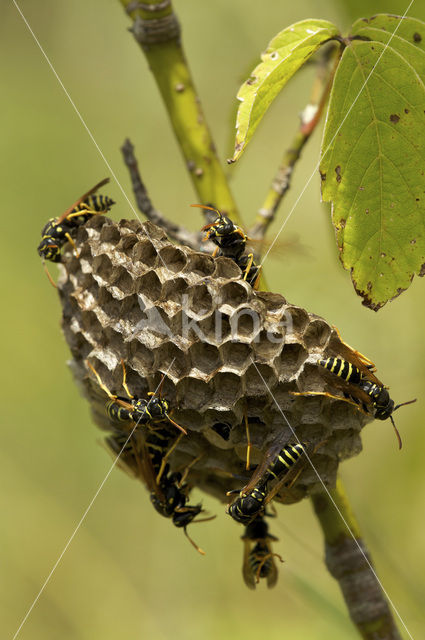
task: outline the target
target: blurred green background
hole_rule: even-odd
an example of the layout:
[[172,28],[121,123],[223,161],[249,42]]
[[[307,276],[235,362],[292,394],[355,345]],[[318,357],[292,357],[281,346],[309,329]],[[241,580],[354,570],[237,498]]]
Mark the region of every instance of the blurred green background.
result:
[[[1,175],[3,216],[2,279],[2,444],[0,455],[2,531],[0,601],[0,637],[12,637],[111,465],[111,459],[99,445],[100,435],[91,423],[88,407],[75,387],[65,361],[70,357],[59,327],[60,308],[55,290],[48,284],[35,249],[45,220],[64,211],[79,195],[109,172],[12,2],[3,2],[1,23],[2,133]],[[253,594],[241,582],[242,531],[211,498],[203,498],[206,509],[219,515],[213,522],[193,528],[191,533],[208,554],[202,558],[172,524],[154,513],[142,485],[114,469],[20,633],[19,638],[149,638],[160,639],[225,638],[253,640],[259,637],[303,639],[356,638],[337,586],[324,568],[321,536],[309,502],[281,508],[272,532],[280,538],[274,549],[285,558],[277,588],[268,592],[263,584]],[[343,464],[341,472],[382,582],[412,635],[419,638],[425,622],[423,528],[424,524],[423,455],[425,440],[423,422],[425,283],[415,277],[411,289],[377,314],[363,308],[338,260],[327,205],[320,204],[319,179],[314,177],[285,228],[284,239],[296,233],[309,249],[309,256],[296,252],[267,259],[266,272],[270,288],[340,327],[344,339],[373,359],[397,403],[418,396],[419,402],[395,414],[405,445],[399,453],[390,423],[374,422],[364,430],[362,455]],[[129,181],[118,149],[127,135],[134,141],[144,179],[156,206],[171,217],[199,228],[201,219],[187,207],[196,200],[147,63],[126,29],[131,26],[118,1],[21,0],[20,6],[96,140],[129,195]],[[184,47],[223,162],[230,154],[236,91],[274,33],[294,22],[309,17],[330,19],[346,30],[355,18],[385,11],[402,14],[408,5],[400,2],[348,2],[301,0],[295,3],[216,0],[208,3],[176,0],[175,8],[182,23]],[[269,113],[239,165],[226,169],[246,223],[253,219],[307,99],[313,71],[307,68],[290,85]],[[288,212],[317,164],[321,131],[317,131],[304,153],[279,220]],[[115,183],[107,191],[119,203],[112,212],[115,219],[132,215]],[[425,6],[415,3],[409,14],[425,20]]]

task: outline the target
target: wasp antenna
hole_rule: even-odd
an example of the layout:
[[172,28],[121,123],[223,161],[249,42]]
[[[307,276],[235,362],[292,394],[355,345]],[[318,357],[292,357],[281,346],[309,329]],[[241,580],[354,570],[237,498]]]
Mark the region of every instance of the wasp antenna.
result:
[[194,547],[201,555],[206,555],[205,551],[199,547],[189,535],[187,532],[186,527],[184,528],[184,532],[186,536],[189,541]]
[[223,217],[221,212],[216,208],[210,206],[197,204],[192,204],[189,206],[210,210],[216,212],[219,216],[221,218]]
[[168,413],[166,414],[165,414],[170,423],[171,423],[176,427],[185,435],[187,435],[187,431],[177,423],[170,417]]
[[396,410],[402,406],[408,405],[413,403],[417,401],[417,398],[415,398],[415,399],[401,403],[397,405],[396,406],[393,410],[394,411]]
[[44,261],[43,262],[43,267],[45,271],[49,281],[53,287],[57,289],[57,285],[54,281],[47,268]]
[[399,451],[402,447],[402,442],[400,434],[396,426],[392,416],[390,416],[390,419],[394,429],[398,441],[399,447]]
[[165,379],[165,374],[163,374],[162,378],[159,384],[156,395],[161,399],[161,396],[164,383]]

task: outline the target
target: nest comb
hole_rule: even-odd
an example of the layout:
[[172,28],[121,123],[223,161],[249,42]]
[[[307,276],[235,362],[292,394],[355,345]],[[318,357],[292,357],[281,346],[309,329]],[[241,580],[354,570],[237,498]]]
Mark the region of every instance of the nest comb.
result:
[[[323,319],[289,303],[279,294],[255,291],[243,280],[241,271],[232,260],[222,257],[217,258],[171,243],[162,230],[151,223],[123,220],[117,224],[102,216],[94,216],[77,233],[78,258],[69,250],[64,253],[58,286],[63,309],[63,330],[73,356],[72,368],[91,404],[95,421],[105,431],[114,429],[105,411],[106,398],[86,364],[87,359],[93,364],[105,385],[115,394],[123,396],[121,359],[125,362],[129,389],[134,396],[141,397],[156,389],[164,375],[163,394],[173,410],[173,418],[188,431],[170,458],[171,468],[178,469],[191,464],[187,482],[227,502],[226,491],[242,488],[252,474],[245,470],[246,446],[245,417],[248,421],[252,448],[251,461],[258,464],[270,448],[296,442],[291,427],[302,442],[324,442],[313,456],[313,462],[323,481],[329,486],[334,486],[339,462],[361,451],[360,430],[372,417],[364,414],[348,403],[323,396],[294,396],[289,392],[304,390],[330,390],[322,368],[316,362],[321,357],[350,355],[336,330]],[[296,501],[322,487],[315,471],[308,465],[291,491],[285,490],[275,498],[285,503]]]

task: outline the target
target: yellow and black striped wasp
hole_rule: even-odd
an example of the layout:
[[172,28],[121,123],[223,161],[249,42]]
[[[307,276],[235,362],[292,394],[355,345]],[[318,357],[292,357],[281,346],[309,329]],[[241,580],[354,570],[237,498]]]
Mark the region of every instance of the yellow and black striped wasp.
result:
[[[150,500],[156,511],[164,517],[170,518],[175,526],[183,529],[186,536],[193,546],[203,555],[204,551],[190,538],[187,532],[187,528],[203,510],[201,504],[193,505],[187,504],[189,496],[189,487],[184,483],[182,474],[178,472],[171,473],[167,461],[176,444],[174,435],[171,431],[169,424],[163,423],[152,428],[142,434],[134,433],[129,434],[125,432],[117,430],[106,439],[106,444],[113,453],[119,457],[118,464],[122,461],[122,466],[144,482],[150,493]],[[201,522],[212,518],[207,518],[195,522]]]
[[[227,510],[230,516],[239,523],[246,525],[264,511],[266,506],[280,489],[283,483],[294,484],[302,469],[298,473],[295,478],[289,479],[288,474],[306,452],[307,448],[307,443],[286,444],[276,455],[275,448],[270,449],[261,465],[257,468],[250,481],[242,490],[234,502],[230,504]],[[270,490],[270,483],[276,481],[275,486]]]
[[390,419],[397,438],[399,449],[402,449],[402,441],[392,415],[400,407],[416,402],[416,398],[396,405],[391,398],[387,389],[375,375],[375,367],[373,363],[360,353],[353,350],[351,358],[355,360],[356,364],[343,358],[337,357],[320,358],[317,363],[332,375],[331,384],[342,389],[344,397],[336,396],[326,392],[307,391],[303,392],[290,392],[294,395],[321,395],[345,401],[355,406],[364,413],[373,415],[375,419],[382,420]]
[[170,518],[175,526],[182,529],[190,542],[199,553],[205,553],[188,534],[187,529],[188,525],[194,522],[204,522],[213,518],[214,516],[194,521],[196,517],[203,512],[202,504],[192,505],[188,504],[190,488],[184,481],[185,474],[181,474],[179,471],[171,472],[168,461],[182,434],[175,439],[175,434],[168,423],[164,421],[141,433],[129,435],[119,431],[113,436],[108,437],[106,442],[116,455],[124,456],[124,466],[142,480],[150,493],[150,499],[153,506],[160,515],[166,518]]
[[243,273],[243,279],[249,283],[255,290],[258,286],[261,267],[255,263],[253,253],[245,254],[246,246],[249,239],[241,227],[233,223],[229,217],[223,214],[216,208],[209,206],[194,204],[192,206],[213,211],[217,213],[217,217],[213,222],[202,227],[201,231],[205,233],[204,241],[211,240],[216,246],[213,257],[223,256],[231,259],[239,266]]
[[283,560],[279,554],[273,553],[271,543],[278,540],[275,536],[269,533],[268,526],[263,516],[258,516],[246,526],[245,532],[241,539],[244,541],[244,552],[242,572],[245,584],[251,589],[255,589],[261,578],[266,580],[268,588],[272,588],[276,585],[278,578],[278,572],[275,560],[277,557],[283,564]]
[[158,395],[156,392],[149,392],[147,399],[138,398],[132,395],[128,388],[126,380],[126,371],[124,362],[121,359],[121,364],[123,371],[123,378],[122,385],[127,395],[127,398],[113,394],[111,392],[102,381],[98,373],[89,361],[85,362],[95,375],[100,387],[108,396],[109,400],[106,404],[106,411],[109,418],[113,421],[128,423],[134,422],[138,425],[146,425],[151,426],[157,423],[166,420],[176,427],[185,435],[187,435],[186,430],[178,424],[170,417],[169,410],[169,402],[161,397],[161,388],[164,380],[164,376],[161,382]]
[[[115,429],[115,434],[106,439],[106,443],[115,454],[124,456],[124,465],[143,480],[149,491],[151,501],[156,511],[166,518],[171,518],[174,525],[183,529],[186,536],[193,546],[202,554],[204,553],[188,535],[187,527],[203,510],[201,505],[188,505],[189,487],[184,481],[186,475],[179,472],[171,472],[168,462],[180,439],[188,433],[169,416],[169,403],[153,392],[148,393],[148,399],[140,399],[133,396],[127,387],[125,366],[122,360],[123,376],[122,385],[129,399],[112,394],[103,382],[94,367],[87,361],[88,366],[94,374],[100,387],[109,398],[106,404],[106,412],[112,423],[123,427],[127,424],[127,429],[123,431]],[[148,428],[137,431],[138,425],[143,425]],[[181,431],[177,438],[174,426]],[[202,522],[213,518],[205,518],[196,522]]]
[[98,189],[109,182],[109,178],[105,178],[84,194],[73,203],[61,216],[49,219],[41,232],[42,238],[37,250],[40,256],[43,260],[47,260],[57,263],[61,261],[61,254],[62,248],[68,240],[75,249],[75,245],[72,234],[77,228],[89,220],[91,216],[108,212],[111,207],[115,202],[107,196],[99,195],[94,195]]
[[276,557],[283,561],[279,555],[272,552],[271,542],[278,539],[269,533],[264,517],[272,515],[265,510],[267,506],[277,493],[281,491],[283,486],[288,489],[294,485],[305,467],[306,457],[315,453],[324,443],[323,441],[316,444],[308,443],[287,444],[282,449],[282,444],[277,441],[267,452],[262,462],[257,468],[250,481],[240,492],[238,497],[228,508],[228,513],[238,522],[247,526],[242,540],[245,544],[243,568],[243,578],[249,588],[254,588],[261,578],[266,578],[268,587],[275,586],[277,579],[277,568],[273,558]]

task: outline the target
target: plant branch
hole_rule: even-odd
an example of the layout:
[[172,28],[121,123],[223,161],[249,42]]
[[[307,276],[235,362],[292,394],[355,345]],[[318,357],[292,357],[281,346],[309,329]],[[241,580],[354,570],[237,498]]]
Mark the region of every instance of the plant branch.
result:
[[193,184],[202,204],[210,204],[225,212],[237,223],[241,223],[240,217],[221,165],[201,107],[182,48],[179,23],[169,0],[158,1],[136,2],[132,0],[119,0],[133,21],[133,25],[130,29],[145,55],[161,94]]
[[[324,534],[325,542],[325,559],[327,568],[331,574],[338,582],[351,618],[358,629],[362,638],[366,640],[402,640],[396,626],[389,605],[378,581],[371,569],[364,556],[371,562],[369,553],[361,537],[359,526],[352,512],[341,481],[338,480],[335,488],[329,492],[338,507],[339,513],[328,494],[324,492],[312,496],[313,506]],[[347,525],[354,534],[355,540],[350,534]]]
[[170,238],[195,250],[199,250],[202,240],[202,233],[198,232],[192,232],[182,226],[176,224],[166,218],[154,207],[143,182],[139,170],[137,160],[134,153],[134,147],[130,140],[126,139],[121,149],[124,161],[129,171],[133,190],[137,205],[142,214],[152,222],[162,228]]
[[[222,168],[220,164],[193,84],[180,41],[180,27],[169,0],[148,0],[144,3],[131,0],[119,0],[133,21],[132,31],[136,40],[144,52],[160,91],[194,186],[203,204],[210,204],[227,213],[237,224],[242,224]],[[315,511],[325,536],[326,564],[331,575],[338,581],[350,615],[362,637],[368,640],[400,640],[391,611],[379,584],[359,548],[369,557],[340,481],[330,495],[339,507],[339,514],[327,493],[316,494],[312,499]],[[329,60],[320,65],[309,104],[303,112],[299,129],[279,168],[253,227],[249,232],[250,237],[262,239],[275,216],[278,208],[290,186],[293,171],[303,149],[321,117],[329,93],[338,59],[333,71],[329,72]],[[140,176],[132,145],[128,140],[123,147],[124,158],[132,179],[133,187],[139,208],[150,219],[164,228],[171,237],[190,246],[199,246],[199,236],[167,220],[153,207]],[[353,532],[355,540],[350,535],[340,513]]]
[[[325,52],[318,62],[318,67],[309,102],[301,114],[299,128],[293,139],[292,143],[285,153],[281,164],[277,170],[263,204],[259,210],[254,224],[248,233],[250,237],[260,240],[264,238],[267,231],[274,219],[279,206],[290,187],[293,171],[303,149],[321,118],[332,84],[337,64],[330,73],[329,68],[329,52]],[[332,47],[331,54],[335,52],[336,48]],[[339,55],[336,60],[339,61]]]

